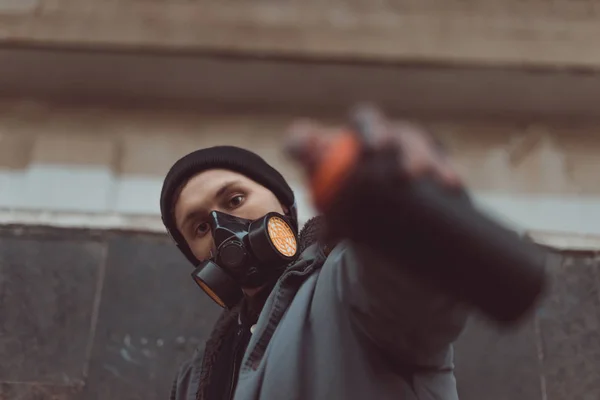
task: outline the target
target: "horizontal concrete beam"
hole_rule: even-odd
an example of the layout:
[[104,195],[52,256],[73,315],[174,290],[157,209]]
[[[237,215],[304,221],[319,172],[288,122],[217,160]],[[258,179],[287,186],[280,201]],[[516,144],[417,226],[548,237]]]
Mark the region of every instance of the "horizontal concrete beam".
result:
[[[45,166],[66,165],[76,169],[90,167],[104,169],[107,174],[162,177],[177,159],[195,149],[225,144],[241,146],[262,155],[290,181],[300,181],[303,175],[282,151],[284,134],[293,117],[314,115],[299,110],[286,116],[269,114],[236,113],[230,110],[219,113],[209,113],[200,106],[189,110],[152,108],[140,109],[100,106],[89,107],[79,106],[66,107],[57,103],[3,102],[0,106],[0,169],[25,171]],[[597,167],[600,163],[600,124],[553,124],[543,120],[521,123],[506,121],[474,121],[456,120],[434,121],[423,118],[422,122],[447,146],[460,173],[471,188],[480,191],[506,194],[559,195],[600,195],[600,184]],[[324,120],[334,125],[345,122]]]
[[437,63],[472,63],[597,68],[600,64],[600,55],[597,50],[596,38],[600,36],[600,14],[594,1],[492,0],[465,1],[455,0],[423,0],[379,2],[365,0],[264,2],[260,1],[216,1],[206,0],[184,1],[150,1],[130,0],[118,1],[86,0],[1,0],[0,5],[0,43],[56,46],[173,49],[196,51],[216,51],[234,54],[261,54],[389,61],[423,61]]
[[[159,200],[162,177],[117,176],[103,168],[39,165],[24,171],[0,171],[0,224],[23,225],[44,225],[49,226],[163,232],[159,209]],[[543,244],[564,249],[589,250],[591,245],[600,250],[600,196],[538,195],[504,195],[489,192],[475,191],[474,196],[480,207],[516,230],[531,234]],[[299,219],[302,224],[316,214],[305,186],[296,181],[293,185],[299,209]]]
[[587,74],[556,70],[534,71],[489,67],[427,67],[372,64],[320,63],[275,59],[218,57],[166,54],[44,50],[34,49],[0,49],[0,96],[16,98],[37,98],[79,103],[86,102],[122,104],[130,106],[151,103],[167,108],[193,108],[201,110],[232,110],[280,112],[340,115],[358,101],[375,101],[392,113],[428,117],[526,119],[564,119],[577,123],[584,119],[597,119],[600,115],[600,74]]
[[[85,229],[105,231],[119,231],[153,233],[166,234],[160,215],[146,215],[103,213],[91,213],[68,211],[26,210],[4,209],[0,208],[0,226],[35,227],[46,227],[76,229]],[[541,245],[561,251],[569,251],[596,252],[600,251],[600,234],[581,234],[570,232],[553,232],[534,230],[524,232],[537,243]],[[303,219],[302,223],[307,222]]]

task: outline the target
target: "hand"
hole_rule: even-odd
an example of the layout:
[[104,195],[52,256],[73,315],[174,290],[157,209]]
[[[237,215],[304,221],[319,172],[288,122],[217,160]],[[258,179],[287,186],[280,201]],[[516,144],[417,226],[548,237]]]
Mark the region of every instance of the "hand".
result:
[[[405,174],[414,179],[427,175],[435,177],[446,186],[453,187],[460,187],[463,183],[447,156],[435,143],[431,135],[421,128],[405,122],[400,123],[388,121],[376,108],[364,106],[357,109],[352,116],[357,124],[370,131],[374,140],[372,146],[376,148],[396,147],[399,151],[399,164]],[[329,128],[309,120],[297,120],[290,126],[286,149],[303,164],[310,174],[315,166],[323,159],[331,148],[334,134],[340,132],[339,128]]]

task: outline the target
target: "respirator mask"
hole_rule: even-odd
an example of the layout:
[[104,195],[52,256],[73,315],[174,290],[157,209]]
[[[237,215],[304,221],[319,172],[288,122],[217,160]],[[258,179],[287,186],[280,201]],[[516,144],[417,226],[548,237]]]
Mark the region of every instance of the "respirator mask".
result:
[[294,261],[298,255],[298,242],[296,234],[287,217],[274,212],[268,214],[254,221],[237,217],[216,211],[211,211],[210,218],[211,232],[213,237],[215,248],[211,253],[211,258],[200,263],[191,275],[195,281],[216,303],[223,307],[230,308],[236,305],[241,299],[243,295],[241,288],[258,288],[276,279],[290,262]]

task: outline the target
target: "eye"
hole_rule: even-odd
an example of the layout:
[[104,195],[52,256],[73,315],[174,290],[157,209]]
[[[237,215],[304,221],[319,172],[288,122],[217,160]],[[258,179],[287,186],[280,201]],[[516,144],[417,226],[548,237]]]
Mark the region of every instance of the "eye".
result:
[[245,198],[245,196],[243,195],[236,195],[229,200],[228,205],[227,203],[228,208],[233,209],[238,207],[244,202]]
[[209,223],[205,222],[196,226],[194,233],[198,236],[202,236],[210,232],[211,228]]

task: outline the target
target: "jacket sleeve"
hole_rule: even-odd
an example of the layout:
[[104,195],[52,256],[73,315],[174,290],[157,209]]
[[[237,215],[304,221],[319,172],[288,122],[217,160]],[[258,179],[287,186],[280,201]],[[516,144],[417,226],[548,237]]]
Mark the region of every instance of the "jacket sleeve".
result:
[[355,244],[344,242],[336,247],[328,257],[335,274],[338,293],[342,301],[349,309],[350,315],[357,329],[398,362],[426,368],[441,368],[452,367],[452,343],[458,338],[466,323],[468,312],[464,306],[416,280],[407,274],[405,269],[385,261],[368,249]]
[[195,352],[191,360],[183,363],[180,367],[171,387],[170,400],[186,400],[190,398],[190,394],[194,394],[194,398],[198,389],[199,369],[204,352],[199,347]]
[[178,371],[177,375],[173,382],[170,396],[170,400],[184,400],[189,396],[187,396],[189,389],[192,369],[191,362],[189,361],[182,364]]

